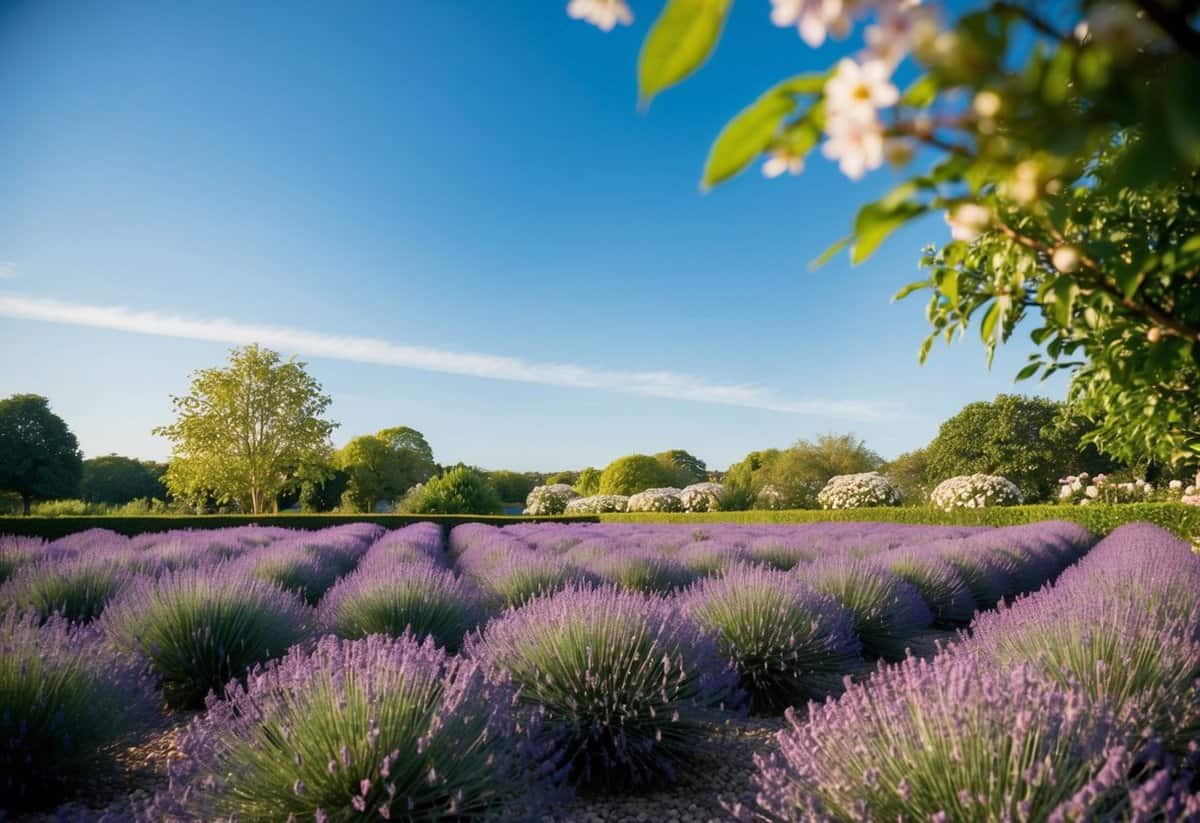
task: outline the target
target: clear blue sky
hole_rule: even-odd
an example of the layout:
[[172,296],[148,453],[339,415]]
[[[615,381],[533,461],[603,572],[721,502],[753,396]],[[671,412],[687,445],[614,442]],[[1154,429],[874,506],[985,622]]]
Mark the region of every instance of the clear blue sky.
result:
[[[1028,347],[1013,346],[988,374],[976,337],[917,364],[916,349],[925,331],[921,300],[889,303],[894,289],[918,276],[918,249],[947,235],[936,217],[898,234],[869,264],[852,268],[844,255],[814,274],[806,265],[847,229],[857,204],[895,182],[888,170],[853,185],[816,155],[802,177],[767,182],[755,171],[705,196],[696,187],[708,146],[725,121],[777,78],[828,65],[855,40],[814,51],[768,21],[767,0],[737,3],[718,54],[698,75],[638,113],[634,82],[637,51],[656,4],[634,3],[636,24],[607,34],[565,16],[565,0],[302,3],[84,3],[0,2],[0,298],[40,307],[33,317],[0,316],[0,393],[41,392],[74,429],[87,456],[114,452],[161,459],[169,449],[149,429],[170,420],[169,395],[185,390],[191,370],[221,363],[229,344],[178,330],[228,319],[244,336],[263,326],[288,327],[302,341],[320,333],[434,350],[347,361],[358,343],[326,339],[304,358],[332,396],[337,442],[390,425],[410,425],[426,433],[439,460],[525,470],[601,465],[624,453],[684,447],[719,468],[749,452],[829,431],[853,431],[887,457],[924,444],[961,405],[1009,390]],[[114,328],[90,326],[99,306],[125,308]],[[511,358],[456,365],[455,352]],[[707,402],[733,386],[743,405]],[[645,375],[665,371],[693,378],[681,392],[676,379]],[[1061,398],[1063,382],[1028,387]],[[479,376],[530,374],[543,383]],[[675,397],[624,391],[631,383]],[[438,371],[411,368],[412,357]]]

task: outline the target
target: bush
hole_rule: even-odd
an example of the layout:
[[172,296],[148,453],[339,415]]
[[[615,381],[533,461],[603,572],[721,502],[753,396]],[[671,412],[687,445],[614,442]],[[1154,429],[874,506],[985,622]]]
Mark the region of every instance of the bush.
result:
[[167,572],[157,579],[141,578],[107,608],[100,619],[106,635],[120,647],[145,655],[162,684],[165,699],[172,708],[200,708],[209,692],[220,692],[230,680],[241,677],[252,666],[284,653],[289,647],[303,638],[312,621],[311,611],[296,597],[227,563]]
[[538,486],[531,490],[525,501],[525,514],[537,516],[562,514],[570,502],[581,497],[571,486],[564,484]]
[[709,721],[720,717],[720,708],[737,699],[736,674],[723,658],[713,638],[679,615],[674,604],[659,598],[605,588],[574,587],[550,596],[543,595],[489,623],[481,637],[471,639],[469,651],[496,673],[513,678],[522,702],[538,709],[544,743],[551,761],[563,767],[573,782],[609,789],[626,783],[643,784],[676,777],[678,768],[693,758],[701,748]]
[[73,626],[57,616],[43,623],[37,614],[10,609],[0,614],[0,763],[0,816],[42,806],[54,806],[83,783],[101,776],[109,766],[113,747],[133,736],[152,720],[155,708],[135,660],[114,652],[91,627]]
[[787,572],[799,565],[813,562],[817,555],[813,548],[799,545],[782,536],[765,536],[751,541],[747,548],[747,555],[756,562],[764,564],[771,568]]
[[927,605],[913,586],[875,562],[848,558],[839,558],[807,566],[796,574],[819,590],[836,597],[852,614],[855,632],[862,644],[865,654],[891,661],[902,660],[914,635],[933,624],[933,616]]
[[876,472],[833,476],[818,494],[817,499],[822,509],[841,509],[899,505],[901,501],[900,492],[888,479]]
[[936,552],[899,548],[879,554],[876,558],[884,567],[914,587],[931,610],[935,625],[945,628],[969,625],[978,605],[962,575],[952,564],[937,556]]
[[739,673],[742,687],[750,694],[752,711],[760,712],[775,711],[813,699],[820,699],[839,689],[843,676],[861,664],[861,645],[854,633],[853,621],[847,610],[834,598],[821,594],[787,573],[754,566],[738,565],[729,568],[722,577],[706,579],[694,585],[680,599],[685,612],[694,620],[717,635],[722,653],[733,662]]
[[99,616],[108,604],[130,581],[131,575],[116,558],[94,558],[85,556],[77,559],[57,559],[49,558],[27,564],[20,568],[8,582],[0,586],[0,603],[34,611],[44,620],[54,613],[58,613],[71,622],[88,622]]
[[495,489],[484,475],[465,467],[458,467],[428,481],[411,497],[404,500],[404,510],[418,514],[499,514],[502,510],[502,504]]
[[595,514],[613,512],[623,512],[627,510],[629,498],[621,495],[606,495],[599,494],[572,500],[566,504],[564,513],[569,515],[584,514]]
[[319,556],[300,544],[291,541],[251,551],[239,560],[239,565],[243,566],[254,576],[298,595],[309,605],[315,605],[340,576],[341,570],[333,558]]
[[665,594],[689,584],[697,576],[691,570],[655,549],[632,548],[606,553],[596,557],[586,564],[587,569],[629,591]]
[[422,640],[431,635],[438,644],[453,652],[457,650],[465,634],[474,628],[482,617],[478,593],[455,573],[428,562],[372,567],[355,572],[343,579],[328,592],[319,607],[319,621],[322,629],[347,639],[357,639],[372,634],[403,635],[407,630]]
[[692,512],[717,511],[723,508],[725,496],[725,488],[721,483],[703,482],[686,486],[679,494],[682,510]]
[[17,570],[26,564],[43,556],[45,542],[38,538],[30,538],[0,535],[0,585],[10,579]]
[[681,512],[683,508],[679,489],[671,488],[653,488],[631,495],[627,502],[627,512]]
[[228,693],[226,701],[211,701],[207,713],[191,724],[178,743],[183,758],[173,761],[170,792],[156,799],[151,819],[327,820],[378,819],[428,820],[473,818],[494,807],[503,796],[518,792],[510,692],[486,682],[477,664],[447,656],[430,641],[420,644],[407,635],[396,639],[376,635],[352,642],[326,636],[311,653],[297,649]]
[[662,462],[651,456],[645,455],[631,455],[617,459],[609,464],[602,472],[599,485],[599,493],[613,495],[631,496],[648,489],[670,486],[675,479],[675,475]]
[[1021,492],[1014,484],[1002,477],[983,474],[974,474],[949,478],[938,484],[930,494],[930,500],[933,506],[945,510],[960,508],[978,508],[1019,505],[1022,501]]
[[480,569],[475,575],[481,586],[500,608],[516,608],[538,595],[550,593],[566,588],[577,581],[591,577],[558,558],[532,551],[504,551],[499,558]]

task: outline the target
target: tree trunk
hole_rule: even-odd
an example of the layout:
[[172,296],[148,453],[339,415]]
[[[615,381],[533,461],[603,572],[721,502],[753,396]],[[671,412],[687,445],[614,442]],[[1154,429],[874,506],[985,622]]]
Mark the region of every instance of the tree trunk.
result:
[[30,516],[32,495],[22,494],[22,500],[23,516]]

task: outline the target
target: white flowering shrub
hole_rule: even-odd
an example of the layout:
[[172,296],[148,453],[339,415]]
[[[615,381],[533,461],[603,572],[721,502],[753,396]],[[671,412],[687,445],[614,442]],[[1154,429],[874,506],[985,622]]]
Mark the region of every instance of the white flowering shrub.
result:
[[771,484],[767,484],[762,487],[756,496],[755,501],[755,509],[777,510],[784,508],[784,497],[782,492],[775,486]]
[[687,486],[680,493],[680,499],[683,510],[690,512],[703,512],[720,510],[725,493],[725,489],[722,484],[713,482],[702,482]]
[[1019,488],[1005,477],[983,474],[974,474],[953,477],[943,481],[931,492],[930,499],[933,506],[945,510],[958,508],[979,508],[999,506],[1019,505],[1024,501]]
[[875,472],[833,476],[819,493],[817,499],[823,509],[840,509],[899,505],[901,498],[900,490],[886,477]]
[[[1077,475],[1060,478],[1059,502],[1064,504],[1085,505],[1095,503],[1125,503],[1148,502],[1164,495],[1158,493],[1153,485],[1146,481],[1137,479],[1125,482],[1119,482],[1102,473],[1091,477],[1086,471]],[[1178,498],[1184,490],[1181,483],[1177,488],[1173,482],[1167,488],[1164,494],[1169,499]]]
[[627,510],[629,498],[623,495],[598,494],[587,497],[578,498],[567,503],[565,509],[565,514],[597,514],[615,512],[623,512]]
[[566,484],[553,484],[549,485],[538,486],[532,489],[526,499],[526,507],[524,511],[526,515],[539,515],[546,516],[563,514],[568,503],[581,496],[570,486]]
[[640,492],[629,497],[627,504],[627,512],[678,512],[683,510],[681,496],[681,490],[674,488],[654,488]]

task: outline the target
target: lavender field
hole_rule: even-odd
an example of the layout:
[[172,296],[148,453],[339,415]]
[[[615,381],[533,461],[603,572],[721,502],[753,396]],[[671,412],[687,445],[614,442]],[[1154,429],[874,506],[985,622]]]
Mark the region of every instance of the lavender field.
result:
[[122,536],[97,529],[56,540],[0,538],[0,809],[18,819],[194,820],[511,819],[556,820],[1200,820],[1200,557],[1172,534],[1146,524],[1125,525],[1101,540],[1074,524],[1050,521],[1007,528],[933,527],[861,522],[785,526],[592,524],[461,525],[447,535],[428,522],[390,532],[363,522],[312,532],[259,527]]

